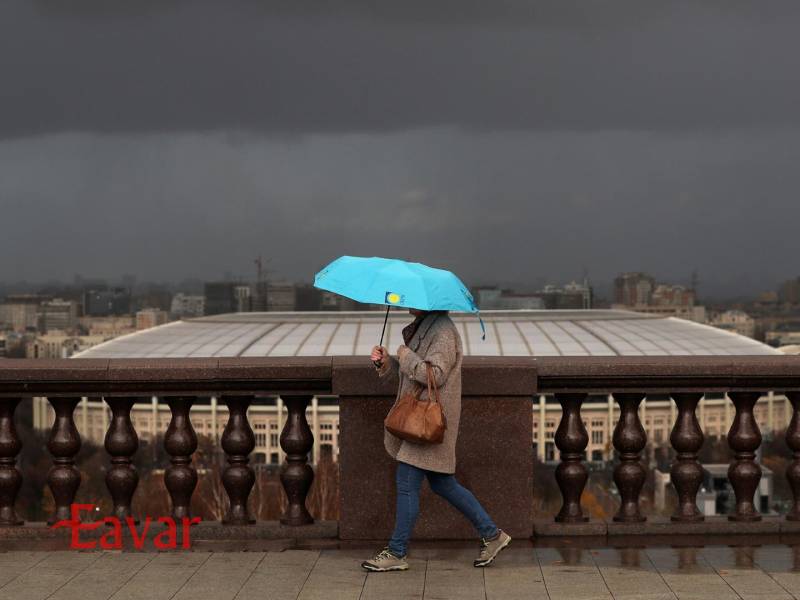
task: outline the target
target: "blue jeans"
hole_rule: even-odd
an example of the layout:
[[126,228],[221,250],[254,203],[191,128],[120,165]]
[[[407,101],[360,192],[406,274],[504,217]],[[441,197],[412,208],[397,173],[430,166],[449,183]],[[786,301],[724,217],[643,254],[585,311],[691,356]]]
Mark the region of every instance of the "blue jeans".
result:
[[444,474],[426,470],[398,461],[396,474],[397,502],[396,523],[394,532],[388,546],[390,551],[397,556],[402,557],[406,555],[408,542],[419,512],[419,494],[423,480],[427,477],[432,490],[444,498],[469,520],[482,538],[494,538],[498,532],[498,528],[472,493],[458,483],[453,474]]

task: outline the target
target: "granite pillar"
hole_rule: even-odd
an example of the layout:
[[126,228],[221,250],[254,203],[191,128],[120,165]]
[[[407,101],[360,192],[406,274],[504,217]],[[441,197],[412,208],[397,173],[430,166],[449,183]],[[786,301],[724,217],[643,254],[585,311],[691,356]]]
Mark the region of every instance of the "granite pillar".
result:
[[[527,538],[531,536],[533,492],[532,401],[536,388],[536,373],[533,358],[475,358],[469,359],[462,369],[462,412],[457,447],[457,477],[460,483],[472,491],[499,526],[514,537]],[[333,393],[339,396],[340,410],[340,539],[387,540],[393,528],[395,511],[395,462],[385,451],[383,421],[394,400],[398,384],[397,378],[379,379],[368,358],[336,357],[333,362]],[[420,515],[414,531],[414,539],[474,539],[476,534],[470,523],[444,500],[431,492],[424,482],[421,497]]]

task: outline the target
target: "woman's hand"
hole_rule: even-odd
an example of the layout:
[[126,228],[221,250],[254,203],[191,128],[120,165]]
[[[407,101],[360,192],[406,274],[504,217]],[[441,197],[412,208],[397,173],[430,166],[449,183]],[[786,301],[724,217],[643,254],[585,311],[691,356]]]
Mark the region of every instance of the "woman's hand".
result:
[[388,351],[385,347],[379,346],[375,346],[372,350],[370,357],[373,362],[376,366],[378,368],[382,367],[384,363],[388,356]]

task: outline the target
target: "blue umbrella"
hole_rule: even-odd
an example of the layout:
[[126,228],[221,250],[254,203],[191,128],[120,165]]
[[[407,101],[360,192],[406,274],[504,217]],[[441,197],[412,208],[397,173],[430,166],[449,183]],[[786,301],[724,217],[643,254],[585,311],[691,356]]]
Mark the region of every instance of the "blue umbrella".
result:
[[[479,314],[479,310],[470,292],[457,276],[449,271],[430,267],[423,264],[394,259],[342,256],[329,264],[315,276],[314,287],[342,295],[362,303],[387,305],[387,309],[381,340],[381,346],[389,310],[393,306],[429,311],[448,310]],[[485,329],[482,321],[479,317],[484,340]]]

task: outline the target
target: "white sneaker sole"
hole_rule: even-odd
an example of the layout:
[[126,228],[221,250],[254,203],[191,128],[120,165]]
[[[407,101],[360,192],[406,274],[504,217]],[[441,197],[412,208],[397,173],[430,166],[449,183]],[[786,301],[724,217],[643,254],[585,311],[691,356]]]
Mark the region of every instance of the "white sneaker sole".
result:
[[509,545],[512,539],[511,537],[508,537],[504,543],[500,546],[492,556],[484,561],[475,561],[473,564],[474,567],[479,568],[485,567],[491,564],[495,558],[499,555],[499,553]]
[[382,572],[399,571],[403,571],[408,570],[409,566],[408,565],[404,565],[389,567],[380,568],[382,567],[376,567],[365,562],[361,564],[361,567],[366,570],[372,572]]

